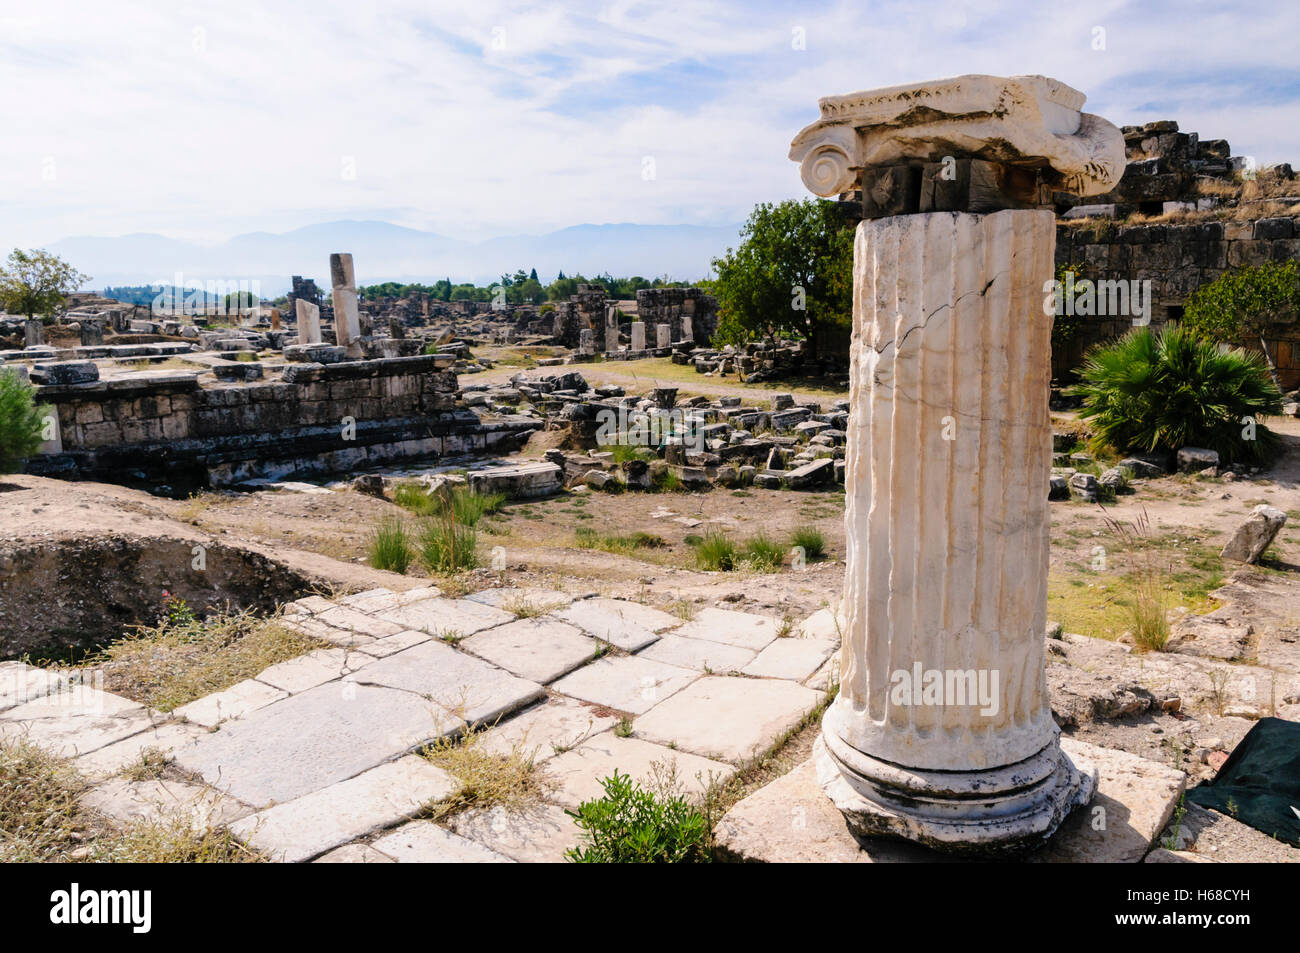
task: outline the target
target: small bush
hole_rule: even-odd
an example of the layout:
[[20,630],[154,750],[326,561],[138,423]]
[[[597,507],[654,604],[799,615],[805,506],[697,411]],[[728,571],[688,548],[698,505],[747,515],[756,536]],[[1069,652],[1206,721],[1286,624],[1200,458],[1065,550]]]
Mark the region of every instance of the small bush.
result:
[[506,499],[505,493],[479,494],[464,486],[444,486],[432,492],[426,487],[416,483],[403,483],[394,488],[393,497],[396,504],[420,516],[450,517],[458,524],[471,527],[476,526],[483,516],[498,513]]
[[655,472],[652,478],[652,487],[654,492],[684,492],[684,484],[677,472],[670,467],[664,467]]
[[578,548],[598,550],[616,554],[626,555],[634,553],[639,549],[660,548],[667,545],[662,537],[640,531],[625,535],[601,533],[587,527],[576,527],[575,532],[575,543]]
[[695,556],[697,568],[706,571],[729,571],[735,568],[737,560],[737,548],[735,542],[724,533],[710,530],[695,545]]
[[473,526],[460,525],[453,519],[444,516],[427,518],[420,529],[419,542],[421,557],[426,567],[432,572],[451,572],[475,568],[478,564],[477,549],[477,535]]
[[33,455],[41,444],[42,421],[40,412],[33,402],[34,389],[13,372],[0,370],[0,473],[8,473],[16,471],[23,460]]
[[566,858],[579,863],[656,863],[709,862],[711,858],[709,844],[710,832],[706,818],[681,796],[659,797],[644,789],[628,776],[616,772],[601,781],[605,794],[600,798],[582,803],[576,812],[567,811],[583,832],[584,844],[566,851]]
[[743,560],[751,569],[761,572],[776,572],[782,565],[785,551],[782,545],[772,540],[764,533],[760,532],[745,542],[743,546]]
[[1137,328],[1115,343],[1094,348],[1080,372],[1081,382],[1066,392],[1084,398],[1080,416],[1091,421],[1098,445],[1120,451],[1175,451],[1187,445],[1216,450],[1225,465],[1244,459],[1263,464],[1272,458],[1281,446],[1278,436],[1260,423],[1260,417],[1281,413],[1281,394],[1259,356],[1239,349],[1221,349],[1217,344],[1169,326],[1156,336],[1147,328]]
[[824,536],[820,531],[810,527],[803,527],[793,533],[791,539],[791,546],[801,548],[807,560],[815,560],[825,555],[826,545]]
[[401,519],[393,517],[383,520],[376,529],[370,542],[369,549],[370,564],[377,569],[388,570],[404,574],[413,558],[413,551],[407,530]]

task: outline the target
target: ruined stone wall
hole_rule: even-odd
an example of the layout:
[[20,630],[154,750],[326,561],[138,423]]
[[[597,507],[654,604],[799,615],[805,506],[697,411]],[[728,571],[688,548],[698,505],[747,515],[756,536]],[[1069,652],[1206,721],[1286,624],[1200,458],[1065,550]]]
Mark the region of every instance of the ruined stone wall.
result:
[[[1057,225],[1056,264],[1082,264],[1085,277],[1092,280],[1151,281],[1151,327],[1181,318],[1183,306],[1191,292],[1237,266],[1300,259],[1300,235],[1292,218],[1268,218],[1259,220],[1125,226],[1111,222]],[[1079,366],[1088,347],[1118,337],[1133,326],[1132,315],[1093,315],[1080,319],[1080,330],[1065,347],[1053,350],[1053,378],[1061,380]],[[1283,388],[1300,387],[1300,329],[1294,315],[1279,315],[1266,337]],[[1258,342],[1241,342],[1258,349]]]
[[166,481],[185,485],[225,484],[260,476],[337,472],[414,456],[484,452],[521,442],[535,425],[521,426],[518,421],[483,424],[470,410],[456,407],[457,378],[449,354],[326,364],[294,364],[285,368],[282,381],[250,384],[226,383],[201,388],[191,374],[168,374],[103,381],[88,385],[39,387],[36,399],[57,409],[64,453],[34,458],[28,472],[124,482]]
[[717,327],[717,300],[698,288],[657,288],[637,290],[638,319],[651,328],[664,323],[670,324],[673,343],[691,340],[705,347],[709,343]]

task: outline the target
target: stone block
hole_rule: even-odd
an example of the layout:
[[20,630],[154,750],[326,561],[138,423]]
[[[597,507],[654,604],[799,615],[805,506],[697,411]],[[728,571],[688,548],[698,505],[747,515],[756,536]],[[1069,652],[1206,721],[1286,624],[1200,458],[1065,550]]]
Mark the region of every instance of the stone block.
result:
[[681,751],[677,751],[635,738],[620,738],[611,731],[602,733],[549,761],[543,767],[544,775],[558,786],[551,798],[562,806],[574,810],[584,801],[600,798],[604,792],[600,782],[617,771],[652,789],[656,780],[675,765],[677,778],[687,795],[697,798],[703,795],[711,782],[726,781],[735,771],[733,766]]
[[449,796],[458,788],[458,783],[443,771],[417,755],[409,755],[396,761],[380,765],[351,778],[244,818],[231,825],[232,833],[279,861],[290,862],[307,861],[331,849],[412,816],[428,802]]
[[426,820],[416,820],[405,824],[375,841],[372,848],[400,863],[509,863],[511,859],[490,849],[477,841],[466,838]]
[[560,693],[618,711],[642,714],[698,678],[698,672],[636,656],[604,657],[566,676],[555,683],[552,688]]
[[777,638],[779,625],[777,621],[768,617],[743,612],[706,607],[697,611],[694,617],[676,630],[674,634],[681,636],[708,640],[760,651]]

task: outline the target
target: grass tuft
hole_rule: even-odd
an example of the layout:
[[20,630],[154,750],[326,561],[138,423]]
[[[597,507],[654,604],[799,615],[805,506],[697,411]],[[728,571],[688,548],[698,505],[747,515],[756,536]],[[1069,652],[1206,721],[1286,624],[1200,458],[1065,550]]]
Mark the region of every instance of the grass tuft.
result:
[[375,568],[404,574],[413,559],[414,555],[408,532],[402,520],[396,517],[383,519],[375,530],[369,545],[369,563]]

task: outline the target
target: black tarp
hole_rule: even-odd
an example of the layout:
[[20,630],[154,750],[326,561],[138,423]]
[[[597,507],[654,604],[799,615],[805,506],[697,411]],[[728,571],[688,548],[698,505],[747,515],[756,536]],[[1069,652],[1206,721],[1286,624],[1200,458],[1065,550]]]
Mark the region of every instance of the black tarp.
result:
[[1234,750],[1213,779],[1187,791],[1186,800],[1229,816],[1283,842],[1300,848],[1300,761],[1300,724],[1276,718],[1264,718],[1257,723]]

